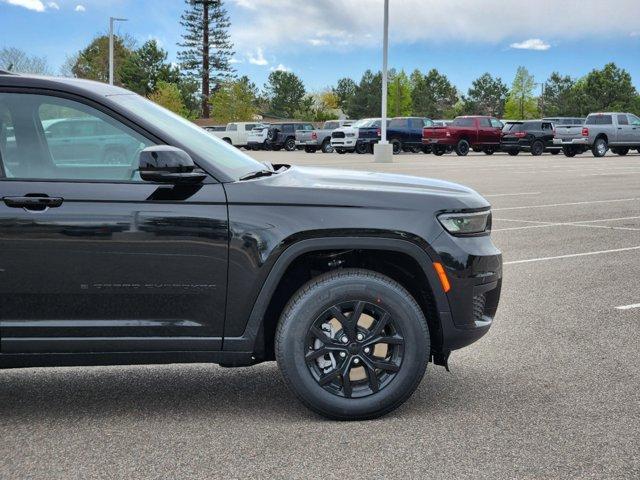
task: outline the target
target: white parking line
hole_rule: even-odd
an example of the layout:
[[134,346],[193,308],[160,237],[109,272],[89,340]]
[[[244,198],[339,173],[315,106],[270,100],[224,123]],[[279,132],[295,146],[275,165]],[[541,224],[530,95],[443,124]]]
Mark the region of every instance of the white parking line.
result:
[[546,208],[564,206],[584,205],[593,204],[612,203],[627,202],[636,201],[640,200],[640,198],[637,197],[633,198],[616,199],[608,200],[598,200],[590,201],[572,202],[552,204],[534,205],[525,206],[509,207],[495,208],[491,210],[495,211],[522,210],[537,208]]
[[516,196],[537,195],[541,195],[541,192],[523,192],[521,193],[510,193],[492,194],[488,194],[482,195],[485,197],[495,197]]
[[638,304],[634,304],[628,305],[615,307],[616,309],[621,310],[628,310],[633,309],[640,308],[640,303],[636,303]]
[[507,231],[549,227],[562,226],[570,226],[594,228],[600,228],[614,230],[640,231],[640,228],[626,227],[611,227],[604,225],[591,225],[594,223],[616,221],[635,219],[640,219],[640,216],[631,216],[627,217],[621,217],[601,219],[570,222],[550,222],[525,220],[494,218],[494,221],[499,221],[529,223],[533,223],[534,225],[493,229],[492,232]]
[[512,261],[504,262],[504,265],[511,265],[553,260],[573,258],[586,256],[590,256],[602,254],[622,252],[636,250],[640,250],[640,246],[631,247],[607,250],[579,253],[548,257],[542,257],[530,259]]

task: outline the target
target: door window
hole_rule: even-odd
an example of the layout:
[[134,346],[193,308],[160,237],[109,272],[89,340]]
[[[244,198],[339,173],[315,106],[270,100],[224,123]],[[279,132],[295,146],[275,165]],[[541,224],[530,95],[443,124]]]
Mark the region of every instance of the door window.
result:
[[483,127],[491,127],[491,123],[489,119],[487,118],[480,118],[480,126]]
[[617,120],[619,125],[629,125],[629,121],[628,120],[627,115],[621,114],[622,115],[617,115]]
[[227,127],[227,131],[237,131],[237,124],[229,124]]
[[490,120],[492,128],[493,127],[502,129],[503,127],[503,123],[498,120],[494,118],[491,118]]
[[640,118],[637,117],[637,116],[630,114],[628,115],[631,125],[636,126],[640,126]]
[[245,124],[245,131],[250,131],[257,126],[255,125],[257,124]]
[[292,124],[284,124],[282,130],[285,133],[293,133],[294,131],[294,125]]
[[[140,180],[137,174],[139,151],[154,143],[130,128],[92,107],[72,100],[43,95],[12,93],[0,93],[0,116],[2,120],[2,134],[0,138],[0,145],[6,178],[105,181],[123,181]],[[13,126],[9,136],[9,125]]]

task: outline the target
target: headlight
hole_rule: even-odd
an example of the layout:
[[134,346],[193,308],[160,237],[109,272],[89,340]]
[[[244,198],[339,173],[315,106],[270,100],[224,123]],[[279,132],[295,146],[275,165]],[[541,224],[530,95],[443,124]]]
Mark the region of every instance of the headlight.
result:
[[453,235],[470,235],[488,232],[491,230],[491,210],[485,210],[485,211],[465,213],[445,213],[438,215],[438,219],[444,228]]
[[355,137],[355,133],[346,133],[346,136],[349,137]]

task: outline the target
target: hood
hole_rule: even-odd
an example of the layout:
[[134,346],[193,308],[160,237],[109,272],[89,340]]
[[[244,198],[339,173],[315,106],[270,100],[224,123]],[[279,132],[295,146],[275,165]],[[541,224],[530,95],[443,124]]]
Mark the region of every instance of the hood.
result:
[[[250,183],[252,188],[241,188],[247,192],[253,191],[256,198],[263,201],[273,197],[269,202],[288,204],[342,205],[390,209],[431,209],[435,210],[456,209],[476,209],[489,207],[490,203],[472,189],[461,185],[441,180],[420,177],[373,172],[356,171],[311,167],[300,167],[294,166],[279,174],[245,182],[235,182],[234,187]],[[232,196],[230,192],[230,201],[235,201]]]

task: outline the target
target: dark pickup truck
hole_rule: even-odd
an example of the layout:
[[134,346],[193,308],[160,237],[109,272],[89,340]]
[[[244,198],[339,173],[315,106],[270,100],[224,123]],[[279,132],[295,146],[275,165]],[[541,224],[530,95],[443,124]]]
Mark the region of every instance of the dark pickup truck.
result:
[[483,151],[489,156],[500,148],[501,137],[503,125],[498,119],[486,116],[461,116],[455,118],[452,124],[447,126],[431,126],[423,128],[423,145],[430,146],[434,155],[440,155],[453,151],[460,156],[466,156],[471,149],[478,152]]
[[[0,368],[206,362],[236,367],[277,360],[285,382],[305,405],[325,416],[340,419],[368,419],[389,413],[409,398],[424,376],[428,362],[446,367],[449,353],[477,341],[490,329],[498,305],[502,275],[502,256],[491,240],[491,210],[488,201],[468,187],[428,178],[261,163],[188,121],[125,89],[84,80],[0,74]],[[64,159],[81,141],[70,132],[60,131],[55,143],[42,127],[46,113],[55,110],[57,119],[84,117],[138,145],[115,163],[102,154],[111,136],[101,136],[89,149],[93,162],[57,163],[51,148],[55,147]],[[201,388],[226,388],[218,383]]]
[[430,149],[423,145],[422,139],[423,133],[423,128],[435,125],[431,119],[423,117],[397,117],[391,119],[388,124],[387,133],[387,139],[393,146],[393,153],[398,154],[403,151],[417,153],[424,150],[426,154]]

